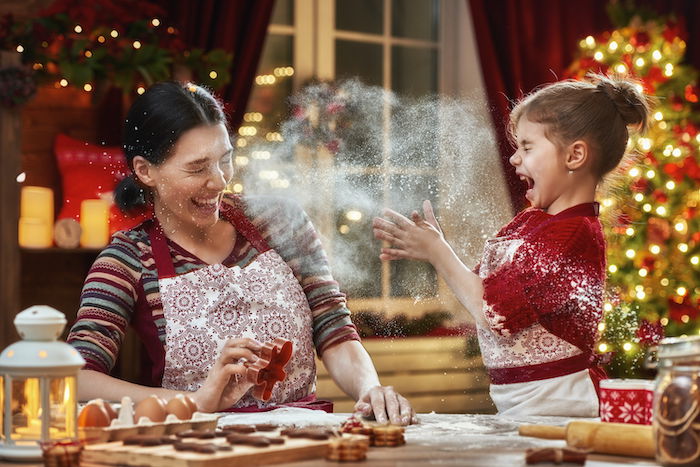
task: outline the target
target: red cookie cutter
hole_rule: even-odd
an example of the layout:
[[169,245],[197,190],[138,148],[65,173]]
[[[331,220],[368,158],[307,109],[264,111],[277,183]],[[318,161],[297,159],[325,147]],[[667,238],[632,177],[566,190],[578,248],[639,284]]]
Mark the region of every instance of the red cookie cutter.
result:
[[248,381],[254,384],[253,395],[256,399],[267,401],[271,398],[273,387],[279,381],[283,381],[287,375],[284,368],[290,359],[292,354],[293,348],[292,342],[286,340],[281,338],[276,338],[273,342],[269,342],[264,344],[261,351],[260,358],[248,367],[246,375]]

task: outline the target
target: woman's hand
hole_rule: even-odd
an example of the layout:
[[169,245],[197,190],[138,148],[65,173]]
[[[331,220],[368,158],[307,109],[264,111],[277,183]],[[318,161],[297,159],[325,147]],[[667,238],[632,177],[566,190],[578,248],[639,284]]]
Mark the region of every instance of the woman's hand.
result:
[[406,425],[417,422],[416,415],[408,400],[395,391],[392,386],[378,386],[371,387],[363,393],[355,405],[354,410],[366,417],[374,416],[378,423],[387,423],[388,421],[396,425]]
[[431,262],[435,255],[434,251],[437,244],[444,242],[444,237],[441,229],[435,217],[430,201],[426,200],[423,204],[424,218],[416,211],[412,212],[410,219],[390,209],[386,209],[383,214],[387,219],[376,217],[373,222],[373,231],[376,238],[389,242],[393,247],[381,249],[380,259],[385,260],[412,259]]
[[206,412],[214,412],[229,408],[241,398],[254,384],[247,382],[246,375],[247,368],[241,362],[242,358],[251,364],[258,359],[258,354],[262,347],[260,343],[252,339],[247,338],[229,339],[225,344],[212,368],[211,368],[203,385],[195,392],[191,396],[196,403],[199,411]]

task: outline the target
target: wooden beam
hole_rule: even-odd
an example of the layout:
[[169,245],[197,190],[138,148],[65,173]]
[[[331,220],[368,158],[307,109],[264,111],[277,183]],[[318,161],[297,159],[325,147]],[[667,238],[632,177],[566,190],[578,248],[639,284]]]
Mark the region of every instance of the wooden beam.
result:
[[[18,339],[13,323],[14,318],[19,310],[20,257],[17,237],[19,212],[19,185],[16,179],[20,171],[21,116],[19,109],[0,108],[0,271],[0,348],[4,348]],[[18,53],[12,52],[0,52],[0,68],[19,65],[20,57]]]

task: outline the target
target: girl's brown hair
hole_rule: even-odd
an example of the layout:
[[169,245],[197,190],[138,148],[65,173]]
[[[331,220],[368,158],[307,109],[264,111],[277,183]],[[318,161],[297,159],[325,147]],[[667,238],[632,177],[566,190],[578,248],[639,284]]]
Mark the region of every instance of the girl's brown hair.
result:
[[629,136],[628,125],[642,132],[646,131],[652,102],[641,90],[641,86],[631,80],[590,74],[589,81],[566,80],[550,84],[535,91],[518,102],[510,113],[509,134],[514,140],[517,124],[523,116],[529,121],[544,124],[546,137],[561,149],[577,140],[584,140],[589,146],[593,155],[593,171],[600,178],[614,169],[620,162],[624,156]]

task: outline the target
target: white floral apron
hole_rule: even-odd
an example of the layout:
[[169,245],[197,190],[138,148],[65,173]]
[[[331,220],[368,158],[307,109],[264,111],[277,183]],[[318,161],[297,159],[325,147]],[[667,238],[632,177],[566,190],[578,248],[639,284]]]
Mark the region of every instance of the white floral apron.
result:
[[[590,356],[571,343],[549,332],[539,322],[513,335],[505,336],[477,324],[477,332],[483,360],[491,378],[490,393],[500,415],[556,415],[594,417],[598,415],[598,400],[595,387],[589,375]],[[484,279],[504,265],[512,261],[517,250],[523,243],[523,238],[495,237],[486,242],[478,276]],[[489,312],[489,305],[484,301],[484,316],[499,316]],[[500,327],[500,322],[490,322],[489,326]]]
[[273,406],[315,399],[316,368],[312,338],[312,315],[306,296],[289,266],[277,252],[270,247],[240,208],[234,207],[228,216],[238,235],[242,235],[258,250],[259,255],[245,267],[214,264],[176,276],[166,239],[159,224],[155,220],[149,232],[159,278],[159,286],[166,325],[165,362],[162,384],[164,388],[194,392],[202,385],[227,339],[248,337],[264,343],[279,337],[293,342],[293,354],[285,369],[287,376],[285,380],[276,384],[270,400],[265,402],[255,399],[249,390],[232,408],[266,409]]

